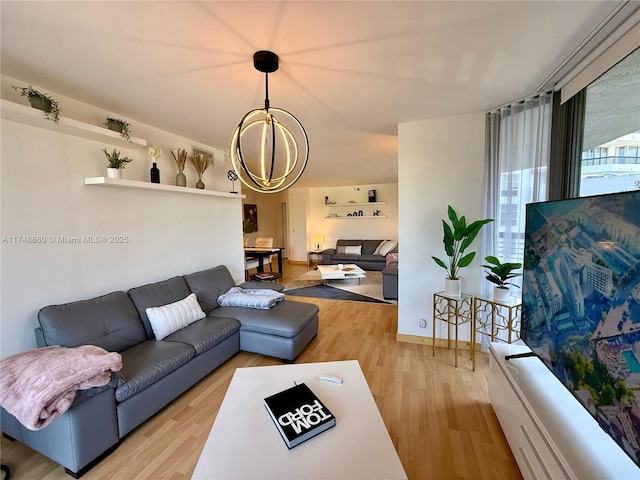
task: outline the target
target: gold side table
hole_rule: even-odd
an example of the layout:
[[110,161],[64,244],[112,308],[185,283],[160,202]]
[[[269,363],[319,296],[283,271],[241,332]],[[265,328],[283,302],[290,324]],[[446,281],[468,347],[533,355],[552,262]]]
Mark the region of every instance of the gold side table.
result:
[[[451,339],[451,326],[454,326],[455,332],[454,346],[455,348],[455,367],[458,367],[458,327],[469,322],[471,336],[473,336],[473,315],[472,308],[473,296],[468,294],[463,293],[458,297],[452,297],[447,295],[443,292],[434,293],[433,302],[433,343],[432,352],[435,357],[436,330],[436,320],[447,322],[447,348],[450,349]],[[473,350],[471,354],[471,359],[473,359]]]
[[519,340],[520,324],[520,317],[522,305],[522,298],[511,297],[507,300],[498,300],[494,299],[490,296],[476,296],[473,300],[473,326],[472,343],[471,347],[472,351],[472,364],[474,372],[475,370],[475,344],[476,334],[479,333],[489,336],[492,341],[499,341],[510,343]]

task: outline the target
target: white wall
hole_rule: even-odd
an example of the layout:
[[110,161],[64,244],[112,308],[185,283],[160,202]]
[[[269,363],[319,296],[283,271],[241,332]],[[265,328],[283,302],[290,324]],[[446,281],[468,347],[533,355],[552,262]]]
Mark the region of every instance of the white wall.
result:
[[[444,257],[441,220],[447,218],[447,205],[451,205],[460,215],[465,215],[469,222],[482,218],[484,201],[483,190],[484,154],[484,113],[473,113],[464,115],[399,124],[399,150],[398,154],[399,186],[399,240],[400,248],[398,334],[432,337],[432,325],[433,293],[444,290],[445,271],[434,263],[431,256]],[[478,251],[474,264],[462,271],[462,290],[469,293],[479,293],[482,274],[480,253],[481,247],[479,235],[469,251]],[[436,336],[446,338],[446,323],[438,322]],[[469,326],[460,329],[460,338],[469,340]],[[428,320],[426,330],[419,327],[421,317]]]
[[289,236],[288,255],[289,261],[306,262],[307,248],[307,223],[309,215],[310,195],[310,190],[307,188],[300,187],[287,189],[288,220]]
[[[244,277],[241,220],[241,199],[232,199],[160,192],[84,186],[83,177],[104,176],[106,162],[101,149],[110,145],[2,119],[0,156],[1,234],[1,325],[0,355],[4,356],[36,347],[33,330],[37,325],[37,311],[44,306],[88,298],[223,264],[228,266],[234,278],[240,282]],[[203,146],[180,137],[131,120],[134,135],[156,144],[164,151],[159,162],[162,183],[174,183],[177,170],[169,151],[176,147]],[[54,94],[65,114],[98,126],[108,113]],[[124,179],[148,181],[150,162],[146,149],[121,149],[124,154],[134,159],[124,172]],[[203,179],[208,189],[230,191],[230,183],[226,178],[227,165],[222,161],[222,152],[215,150],[217,166],[209,168]],[[120,243],[64,243],[58,237],[85,236],[127,237]],[[3,77],[3,97],[21,104],[20,97],[11,96],[5,87],[8,83],[24,83]],[[11,241],[17,236],[38,236],[47,240],[43,243],[30,243]],[[195,173],[190,165],[184,170],[191,186],[195,181]]]
[[[335,248],[337,239],[381,239],[398,240],[398,183],[384,184],[315,188],[310,189],[309,217],[306,248],[313,247],[311,237],[315,234],[321,234],[325,236],[324,248]],[[324,199],[327,195],[330,201],[334,201],[338,203],[359,202],[368,202],[367,190],[376,190],[376,200],[380,202],[385,201],[386,205],[342,207],[334,207],[324,204]],[[380,210],[380,214],[386,217],[368,219],[352,218],[347,217],[338,219],[325,218],[329,212],[336,213],[343,216],[350,212],[363,210],[363,215],[371,215],[374,209]]]

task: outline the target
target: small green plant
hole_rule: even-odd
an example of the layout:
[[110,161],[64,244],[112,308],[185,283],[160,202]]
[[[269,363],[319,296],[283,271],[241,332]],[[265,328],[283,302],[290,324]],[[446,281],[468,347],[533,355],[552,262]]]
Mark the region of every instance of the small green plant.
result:
[[125,157],[120,157],[120,152],[114,148],[113,152],[109,153],[104,147],[102,150],[107,158],[108,162],[107,168],[124,169],[126,164],[131,162],[132,159]]
[[12,85],[12,88],[19,92],[21,96],[26,96],[32,107],[44,111],[46,119],[54,121],[54,122],[59,124],[60,108],[57,102],[51,97],[36,90],[30,85],[27,87],[19,87]]
[[444,234],[443,239],[446,254],[449,259],[448,264],[433,255],[433,259],[438,265],[446,270],[448,279],[455,280],[459,280],[459,270],[469,265],[474,259],[476,252],[470,252],[463,256],[465,250],[470,246],[483,226],[488,223],[493,221],[493,219],[476,220],[469,225],[467,225],[465,216],[459,217],[452,207],[448,205],[448,217],[452,225],[449,225],[444,219],[442,222]]
[[490,270],[486,278],[487,280],[494,284],[499,288],[508,288],[507,285],[512,285],[517,287],[517,284],[507,281],[521,275],[520,273],[512,273],[513,271],[522,267],[522,263],[501,263],[497,257],[493,256],[488,256],[484,258],[488,264],[481,266]]
[[119,118],[107,117],[105,123],[108,129],[115,131],[120,133],[122,138],[130,142],[131,142],[131,131],[129,123]]

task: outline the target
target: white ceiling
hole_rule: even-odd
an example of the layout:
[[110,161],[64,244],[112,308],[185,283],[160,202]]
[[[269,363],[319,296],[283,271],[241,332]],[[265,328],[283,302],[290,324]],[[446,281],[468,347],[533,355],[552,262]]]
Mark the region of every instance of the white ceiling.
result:
[[397,124],[401,122],[483,111],[531,94],[615,8],[618,2],[606,1],[371,1],[281,1],[277,2],[105,1],[62,2],[1,1],[1,73],[103,108],[131,120],[134,133],[136,120],[227,151],[230,135],[244,113],[264,104],[264,75],[253,69],[252,56],[256,50],[272,50],[280,56],[280,70],[269,76],[270,104],[289,110],[303,122],[310,140],[309,167],[297,185],[309,187],[397,182]]

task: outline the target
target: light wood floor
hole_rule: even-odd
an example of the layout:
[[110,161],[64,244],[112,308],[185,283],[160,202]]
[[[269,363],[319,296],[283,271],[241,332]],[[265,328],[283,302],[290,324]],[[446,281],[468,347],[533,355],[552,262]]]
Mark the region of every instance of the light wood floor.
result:
[[[397,306],[318,299],[302,299],[320,306],[320,327],[318,335],[298,358],[297,363],[358,359],[409,479],[470,479],[505,480],[522,479],[489,401],[487,384],[488,356],[480,353],[475,372],[470,369],[470,360],[460,357],[459,368],[454,368],[452,351],[440,348],[433,358],[430,346],[396,342]],[[126,437],[117,450],[86,474],[82,479],[187,479],[191,476],[235,369],[239,367],[281,364],[278,360],[242,351]],[[14,479],[71,479],[60,466],[19,443],[2,438],[1,461],[9,465]],[[301,265],[285,265],[283,282],[301,275],[308,267]]]

